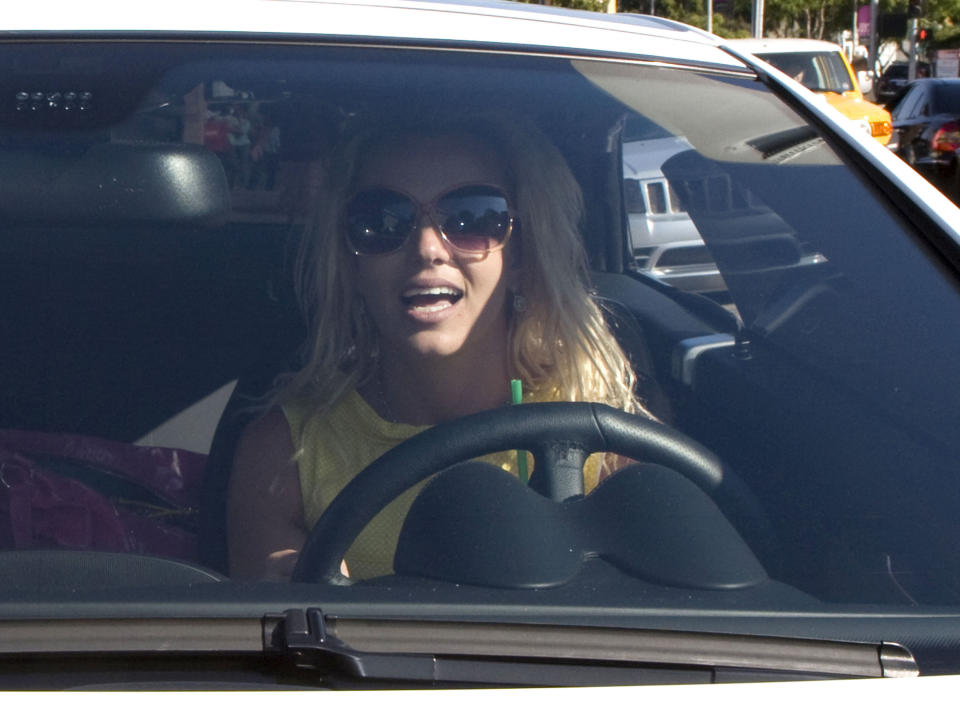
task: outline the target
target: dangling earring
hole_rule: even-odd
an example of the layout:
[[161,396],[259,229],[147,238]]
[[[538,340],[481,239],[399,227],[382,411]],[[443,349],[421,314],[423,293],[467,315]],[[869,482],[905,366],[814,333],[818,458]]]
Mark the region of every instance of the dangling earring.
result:
[[513,293],[513,302],[512,304],[514,313],[522,313],[526,311],[528,305],[526,297],[520,292],[515,290]]

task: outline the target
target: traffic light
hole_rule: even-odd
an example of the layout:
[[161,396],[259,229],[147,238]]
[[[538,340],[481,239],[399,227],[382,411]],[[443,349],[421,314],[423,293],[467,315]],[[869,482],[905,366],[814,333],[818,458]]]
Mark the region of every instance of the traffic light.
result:
[[917,33],[917,43],[929,43],[933,41],[934,33],[933,28],[918,28]]
[[923,14],[923,0],[909,0],[908,13],[908,18],[920,18]]

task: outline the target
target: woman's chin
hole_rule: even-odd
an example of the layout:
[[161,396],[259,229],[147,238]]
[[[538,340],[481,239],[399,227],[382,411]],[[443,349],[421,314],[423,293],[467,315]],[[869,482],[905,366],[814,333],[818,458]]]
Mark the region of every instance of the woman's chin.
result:
[[411,355],[425,360],[440,359],[456,355],[465,345],[464,338],[450,336],[443,333],[431,332],[421,332],[407,339],[406,346]]

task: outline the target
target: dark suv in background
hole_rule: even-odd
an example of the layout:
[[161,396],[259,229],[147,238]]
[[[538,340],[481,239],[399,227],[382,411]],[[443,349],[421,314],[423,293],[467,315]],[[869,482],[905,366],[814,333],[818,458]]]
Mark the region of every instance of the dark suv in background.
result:
[[[877,103],[884,104],[895,101],[908,82],[909,64],[897,62],[889,66],[882,74],[877,82],[875,91]],[[917,77],[930,77],[930,67],[927,62],[917,62]]]

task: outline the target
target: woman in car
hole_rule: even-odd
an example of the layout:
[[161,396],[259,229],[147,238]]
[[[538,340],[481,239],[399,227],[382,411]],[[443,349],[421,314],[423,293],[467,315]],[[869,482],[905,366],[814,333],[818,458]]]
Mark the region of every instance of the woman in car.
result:
[[[525,402],[556,400],[601,402],[632,412],[647,413],[635,395],[635,374],[587,289],[587,265],[579,227],[582,209],[580,189],[560,153],[541,132],[517,118],[473,117],[440,121],[436,117],[391,130],[360,134],[340,147],[341,156],[327,167],[327,181],[298,258],[298,292],[311,329],[302,370],[281,380],[265,414],[249,426],[237,450],[229,495],[228,522],[231,574],[236,578],[288,578],[309,529],[341,489],[367,465],[389,449],[428,426],[511,402],[511,379],[521,379]],[[399,529],[421,483],[388,505],[361,534],[346,555],[343,570],[355,579],[390,574]],[[584,471],[588,492],[609,469],[594,456]],[[517,473],[515,452],[482,458]]]

